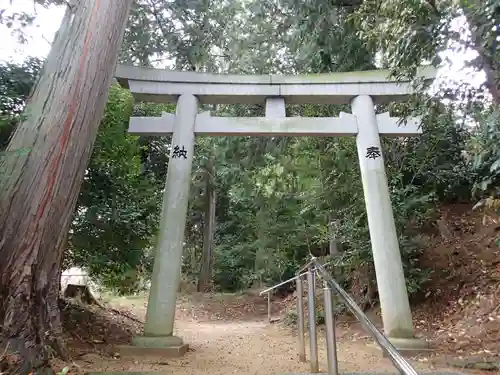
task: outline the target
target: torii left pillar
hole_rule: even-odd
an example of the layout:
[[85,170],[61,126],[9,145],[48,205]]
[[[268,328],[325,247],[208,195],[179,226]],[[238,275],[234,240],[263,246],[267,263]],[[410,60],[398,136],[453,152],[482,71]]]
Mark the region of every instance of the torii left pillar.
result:
[[184,94],[178,98],[173,132],[171,149],[163,201],[160,228],[155,257],[144,330],[144,336],[133,337],[132,343],[135,347],[155,351],[159,354],[174,355],[183,355],[187,350],[187,346],[181,338],[173,335],[177,293],[180,281],[183,245],[186,219],[188,204],[195,136],[194,129],[198,106],[198,99],[190,94]]

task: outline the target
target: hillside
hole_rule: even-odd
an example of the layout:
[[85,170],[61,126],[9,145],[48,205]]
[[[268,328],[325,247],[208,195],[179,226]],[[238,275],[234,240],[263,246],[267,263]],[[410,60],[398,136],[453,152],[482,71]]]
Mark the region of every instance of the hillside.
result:
[[471,205],[457,205],[441,209],[441,215],[439,235],[435,236],[421,259],[422,266],[433,270],[431,280],[425,285],[423,296],[414,302],[414,319],[419,330],[426,333],[434,347],[441,352],[458,356],[495,356],[500,350],[500,249],[495,242],[500,233],[500,225],[490,221],[481,213],[471,213]]

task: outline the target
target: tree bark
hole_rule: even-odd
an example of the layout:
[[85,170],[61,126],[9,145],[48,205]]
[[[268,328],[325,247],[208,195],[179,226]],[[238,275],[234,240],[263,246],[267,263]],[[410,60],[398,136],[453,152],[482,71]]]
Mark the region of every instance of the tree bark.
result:
[[132,0],[107,1],[95,0],[79,0],[70,2],[42,72],[27,104],[26,119],[17,128],[9,144],[6,155],[0,162],[0,306],[1,331],[0,339],[6,355],[1,358],[3,370],[10,374],[51,373],[49,359],[52,354],[64,355],[58,307],[60,264],[78,195],[105,105]]
[[216,192],[215,191],[213,182],[214,166],[213,160],[211,160],[207,166],[206,170],[205,207],[204,223],[202,264],[197,288],[199,292],[207,292],[211,289],[212,271],[212,260],[213,244],[215,225]]

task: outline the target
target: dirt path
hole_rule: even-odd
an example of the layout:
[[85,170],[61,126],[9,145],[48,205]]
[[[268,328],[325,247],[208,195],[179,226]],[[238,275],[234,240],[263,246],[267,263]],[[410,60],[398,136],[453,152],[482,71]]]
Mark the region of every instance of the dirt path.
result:
[[[297,340],[293,331],[276,324],[269,324],[258,316],[255,320],[225,321],[218,322],[208,321],[200,321],[186,314],[186,309],[181,309],[174,334],[180,336],[189,344],[191,349],[184,357],[177,359],[162,360],[151,358],[119,358],[113,359],[93,358],[83,358],[77,363],[84,372],[95,371],[159,371],[170,374],[200,375],[205,374],[227,374],[235,373],[244,374],[275,375],[287,373],[309,372],[309,364],[297,362]],[[341,372],[363,371],[368,372],[396,372],[388,359],[382,358],[379,351],[373,347],[367,346],[368,340],[351,331],[338,332],[338,347],[339,368]],[[327,370],[324,334],[320,332],[318,336],[319,348],[320,370],[326,372]],[[144,317],[144,307],[142,301],[137,301],[130,307],[137,316]],[[435,370],[429,363],[413,362],[417,370]]]

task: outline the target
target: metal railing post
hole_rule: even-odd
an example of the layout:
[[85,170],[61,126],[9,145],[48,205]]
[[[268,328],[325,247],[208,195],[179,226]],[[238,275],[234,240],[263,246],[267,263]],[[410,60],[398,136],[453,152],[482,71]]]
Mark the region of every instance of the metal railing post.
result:
[[268,322],[271,323],[271,292],[270,290],[267,294],[268,310]]
[[318,261],[313,257],[311,261],[317,271],[324,281],[328,283],[329,287],[335,290],[337,296],[341,298],[345,303],[347,307],[356,317],[381,348],[388,356],[394,365],[402,375],[418,375],[417,371],[412,366],[398,351],[383,333],[379,331],[373,323],[364,313],[348,293],[341,287]]
[[307,272],[308,290],[308,306],[309,328],[310,352],[310,364],[312,373],[318,373],[319,371],[318,355],[317,350],[316,322],[315,295],[315,272],[311,266]]
[[334,315],[333,306],[332,292],[326,281],[324,281],[324,286],[323,290],[324,294],[324,305],[326,338],[327,350],[328,372],[329,375],[338,375],[338,365],[336,344],[335,323],[335,319]]
[[297,316],[299,344],[298,353],[299,351],[299,362],[306,362],[305,343],[304,315],[303,290],[303,282],[301,277],[296,278],[297,307]]

